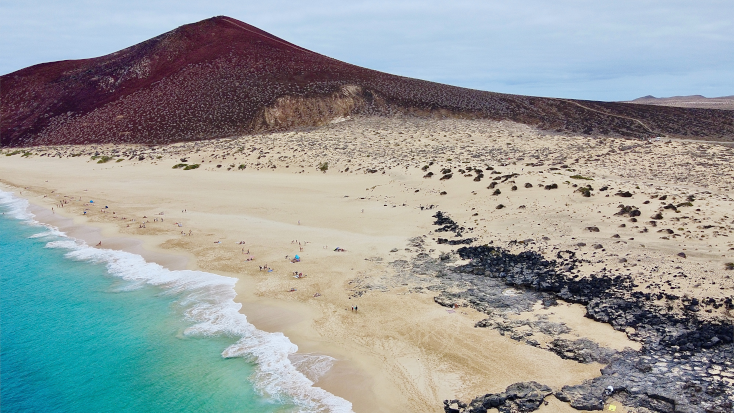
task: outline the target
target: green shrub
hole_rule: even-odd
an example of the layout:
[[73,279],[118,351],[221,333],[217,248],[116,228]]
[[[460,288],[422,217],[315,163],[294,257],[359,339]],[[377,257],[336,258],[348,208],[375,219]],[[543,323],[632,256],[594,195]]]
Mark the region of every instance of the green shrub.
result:
[[101,156],[97,162],[99,164],[105,163],[113,159],[113,157],[109,156]]
[[581,176],[583,175],[573,175],[569,177],[573,179],[589,180],[593,180],[593,178]]
[[585,186],[587,187],[582,187],[578,188],[575,192],[579,192],[585,197],[590,197],[591,195],[591,191],[594,189],[589,185]]
[[124,159],[122,158],[120,158],[116,160],[116,163],[122,162]]
[[184,163],[180,163],[173,166],[172,169],[175,169],[184,168],[188,166],[188,164]]
[[243,170],[246,169],[246,165],[244,164],[240,164],[238,168],[239,170]]
[[6,156],[13,156],[17,154],[22,153],[22,151],[18,150],[8,153],[6,153]]
[[318,169],[323,172],[325,173],[328,169],[329,167],[328,162],[323,162],[319,164]]
[[190,165],[187,165],[182,169],[186,170],[190,170],[199,168],[200,165],[198,164],[194,164]]

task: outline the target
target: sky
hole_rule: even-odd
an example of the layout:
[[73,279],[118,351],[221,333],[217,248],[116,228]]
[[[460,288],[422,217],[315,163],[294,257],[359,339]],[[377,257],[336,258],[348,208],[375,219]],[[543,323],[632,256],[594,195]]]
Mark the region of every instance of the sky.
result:
[[482,90],[527,95],[613,101],[628,100],[647,95],[659,97],[699,94],[709,97],[734,95],[734,0],[658,0],[532,0],[416,1],[382,0],[361,1],[325,0],[294,1],[278,0],[207,0],[97,0],[0,0],[0,75],[43,62],[94,57],[117,51],[183,25],[223,14],[248,23],[305,48],[356,65],[394,74]]

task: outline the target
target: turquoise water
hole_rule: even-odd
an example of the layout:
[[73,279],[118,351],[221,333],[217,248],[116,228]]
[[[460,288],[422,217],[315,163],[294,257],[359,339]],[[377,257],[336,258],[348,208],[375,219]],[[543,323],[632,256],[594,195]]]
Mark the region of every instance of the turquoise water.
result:
[[12,217],[7,204],[0,204],[0,247],[0,364],[1,403],[3,412],[271,412],[294,411],[350,411],[349,403],[316,387],[289,362],[296,349],[282,334],[261,332],[248,324],[232,300],[234,281],[230,278],[190,271],[174,272],[143,261],[141,257],[123,252],[93,249],[39,226]]

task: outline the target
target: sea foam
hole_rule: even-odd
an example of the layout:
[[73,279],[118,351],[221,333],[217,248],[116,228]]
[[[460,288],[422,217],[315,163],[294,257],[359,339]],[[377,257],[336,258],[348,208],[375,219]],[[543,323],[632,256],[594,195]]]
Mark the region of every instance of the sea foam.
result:
[[10,192],[0,191],[0,205],[4,206],[10,216],[33,225],[44,226],[44,231],[33,236],[39,238],[56,236],[55,241],[49,241],[45,247],[69,250],[65,255],[69,259],[105,265],[109,273],[134,285],[146,284],[158,287],[167,293],[179,295],[178,303],[185,318],[193,324],[183,332],[188,336],[227,336],[236,338],[237,342],[223,350],[222,356],[228,358],[241,357],[255,363],[256,369],[252,381],[256,389],[264,395],[282,402],[293,402],[300,412],[352,412],[352,403],[313,385],[333,365],[334,359],[325,355],[297,354],[298,347],[280,332],[271,333],[259,330],[247,321],[247,317],[239,311],[242,305],[234,301],[236,294],[234,289],[237,279],[201,271],[183,270],[169,270],[155,263],[146,262],[142,256],[122,251],[93,248],[81,240],[70,238],[56,228],[35,221],[34,216],[28,209],[29,201],[13,196]]

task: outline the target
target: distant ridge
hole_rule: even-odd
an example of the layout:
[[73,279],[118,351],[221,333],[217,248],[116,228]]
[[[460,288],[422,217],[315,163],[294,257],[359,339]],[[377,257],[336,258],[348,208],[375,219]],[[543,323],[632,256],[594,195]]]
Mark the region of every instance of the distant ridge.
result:
[[734,120],[731,112],[608,102],[583,101],[533,97],[485,92],[392,75],[348,64],[310,51],[235,19],[219,16],[184,26],[120,51],[102,57],[39,64],[0,77],[0,146],[25,146],[46,144],[129,143],[158,144],[324,125],[336,118],[357,114],[388,116],[399,114],[440,117],[482,118],[520,122],[550,131],[638,137],[656,135],[734,141]]
[[695,108],[721,109],[726,110],[734,110],[734,95],[710,98],[705,97],[701,95],[677,96],[664,98],[657,98],[651,95],[648,95],[628,102],[629,103],[678,107]]

